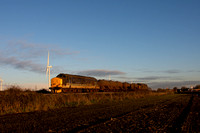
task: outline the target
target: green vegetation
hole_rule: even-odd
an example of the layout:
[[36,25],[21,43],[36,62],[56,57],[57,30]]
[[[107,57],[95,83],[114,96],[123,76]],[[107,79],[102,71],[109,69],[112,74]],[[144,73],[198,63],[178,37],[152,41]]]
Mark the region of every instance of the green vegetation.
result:
[[2,92],[0,92],[0,113],[1,115],[5,114],[16,113],[28,112],[46,110],[64,107],[74,107],[84,105],[88,105],[101,103],[112,102],[122,101],[128,99],[135,99],[145,97],[147,96],[162,95],[167,93],[159,93],[148,91],[125,92],[117,92],[91,93],[87,94],[79,93],[58,94],[45,94],[32,91],[22,91],[20,88],[16,87],[11,87],[11,88]]

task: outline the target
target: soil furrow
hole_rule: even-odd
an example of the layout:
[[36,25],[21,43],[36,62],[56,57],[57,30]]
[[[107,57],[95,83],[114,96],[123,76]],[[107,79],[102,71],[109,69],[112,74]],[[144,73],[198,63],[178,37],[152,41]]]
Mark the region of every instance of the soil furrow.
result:
[[[158,106],[153,106],[149,108],[144,108],[134,112],[129,113],[123,116],[117,118],[113,118],[113,119],[108,121],[91,127],[87,129],[82,130],[79,132],[101,132],[105,131],[110,132],[156,132],[163,132],[167,130],[178,116],[180,115],[179,111],[177,112],[178,109],[183,110],[186,106],[187,105],[182,106],[181,103],[180,99],[174,99],[164,102]],[[187,104],[187,100],[185,100],[185,104]],[[188,100],[189,102],[189,97]]]
[[176,132],[181,132],[182,128],[182,126],[188,115],[191,109],[192,104],[193,100],[194,97],[192,95],[188,103],[188,105],[184,108],[182,112],[179,116],[174,122],[172,126],[173,127],[168,130],[173,133]]
[[0,116],[0,132],[64,132],[140,132],[167,131],[175,120],[177,120],[181,113],[188,104],[190,97],[189,95],[164,95],[162,96],[155,96],[137,99],[135,100],[114,101],[109,103],[105,103],[86,106],[82,106],[73,108],[62,108],[53,110],[28,113],[6,115]]
[[[83,132],[88,130],[86,129],[92,128],[96,126],[98,126],[102,124],[103,122],[103,124],[108,123],[114,121],[118,119],[120,119],[127,116],[130,116],[130,114],[137,114],[141,112],[142,109],[142,112],[149,112],[149,110],[153,110],[150,112],[154,112],[154,108],[157,108],[155,107],[159,106],[160,109],[166,107],[166,103],[168,106],[168,104],[172,104],[172,102],[176,99],[178,98],[173,98],[175,99],[169,99],[165,101],[160,102],[159,105],[157,104],[151,104],[142,106],[136,110],[129,112],[128,112],[114,116],[110,118],[104,119],[100,119],[94,122],[89,125],[84,125],[80,127],[78,127],[68,132]],[[147,117],[149,118],[145,120],[147,120],[151,119],[151,117]]]

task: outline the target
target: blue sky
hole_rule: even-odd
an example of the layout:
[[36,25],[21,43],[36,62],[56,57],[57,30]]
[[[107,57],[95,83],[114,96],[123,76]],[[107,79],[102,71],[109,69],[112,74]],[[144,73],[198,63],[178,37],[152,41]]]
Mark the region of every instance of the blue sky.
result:
[[20,0],[0,0],[0,76],[4,81],[4,85],[17,85],[34,89],[35,88],[47,87],[47,80],[45,74],[45,70],[47,59],[47,52],[50,51],[50,65],[53,65],[51,78],[60,73],[78,74],[96,77],[98,79],[108,79],[109,74],[112,80],[147,83],[150,87],[155,88],[161,87],[162,88],[178,86],[188,86],[200,84],[200,63],[199,61],[200,55],[199,51],[200,47],[200,0],[128,0],[124,1],[120,0],[62,0],[58,1],[52,0],[36,0],[32,1]]

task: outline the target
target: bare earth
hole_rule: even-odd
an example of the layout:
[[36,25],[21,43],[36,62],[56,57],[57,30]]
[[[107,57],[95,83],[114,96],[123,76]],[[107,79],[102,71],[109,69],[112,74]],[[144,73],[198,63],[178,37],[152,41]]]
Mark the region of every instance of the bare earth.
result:
[[46,111],[16,114],[4,115],[0,116],[0,132],[174,132],[200,132],[200,98],[195,95],[170,95],[168,96],[154,96],[146,98],[142,98],[134,100],[127,100],[119,102],[111,102],[71,108],[64,108]]

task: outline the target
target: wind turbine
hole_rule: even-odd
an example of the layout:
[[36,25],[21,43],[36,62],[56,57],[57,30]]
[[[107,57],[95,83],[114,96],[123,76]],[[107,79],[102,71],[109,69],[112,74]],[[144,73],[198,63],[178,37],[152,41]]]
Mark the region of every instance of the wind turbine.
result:
[[50,86],[50,68],[52,68],[52,66],[49,66],[49,50],[48,53],[48,57],[47,62],[46,73],[46,77],[48,74],[48,86],[50,89],[51,84]]
[[3,85],[3,81],[0,77],[1,87],[1,91],[3,91],[2,87]]

